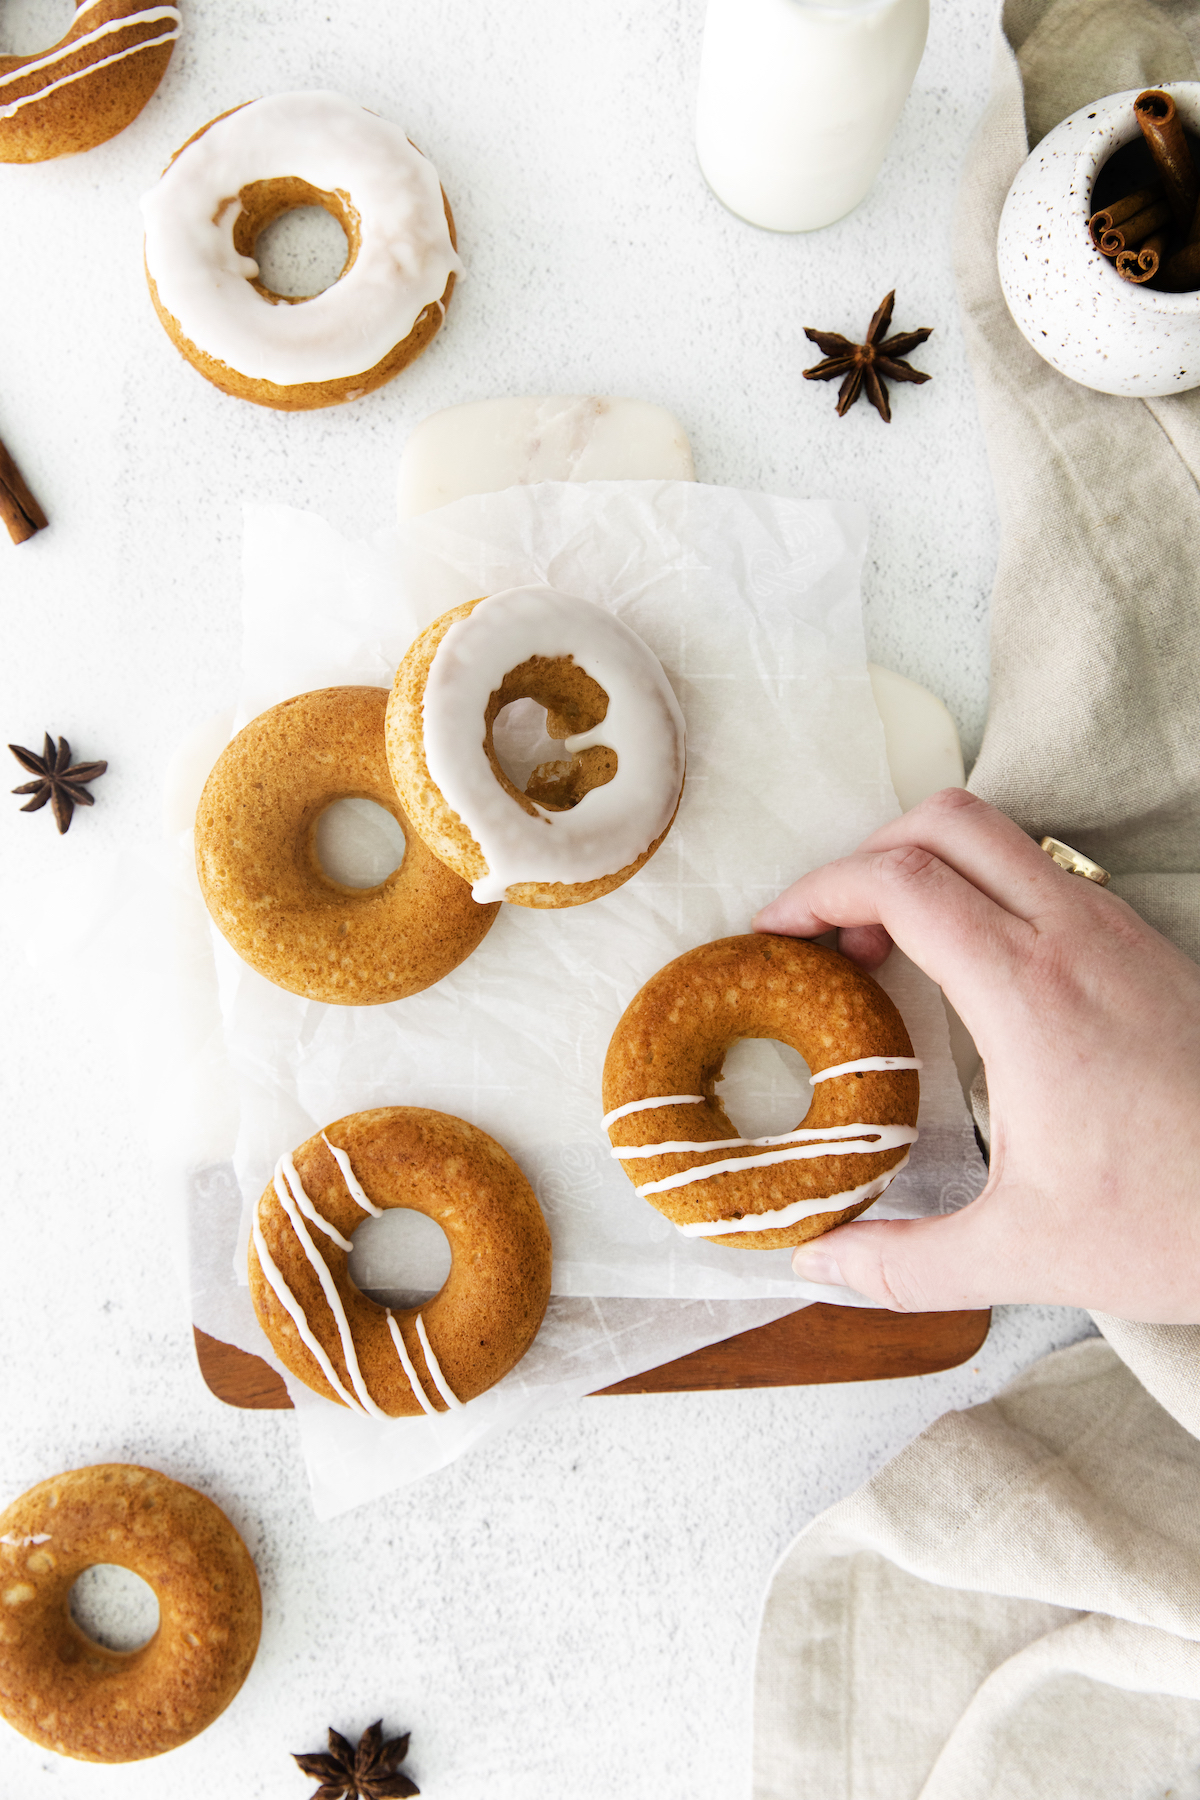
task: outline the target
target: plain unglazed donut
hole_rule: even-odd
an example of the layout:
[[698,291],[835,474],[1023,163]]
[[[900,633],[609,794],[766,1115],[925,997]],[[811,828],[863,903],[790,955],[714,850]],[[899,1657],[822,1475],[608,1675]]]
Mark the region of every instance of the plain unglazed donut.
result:
[[52,49],[30,56],[0,55],[0,161],[14,163],[38,162],[90,149],[110,139],[132,122],[156,90],[169,62],[180,25],[179,9],[150,0],[79,0],[69,31]]
[[[686,953],[653,975],[627,1008],[609,1044],[603,1082],[605,1121],[614,1153],[639,1193],[688,1236],[706,1238],[730,1247],[771,1249],[799,1244],[853,1218],[882,1193],[906,1161],[916,1134],[920,1068],[902,1018],[887,994],[870,976],[832,949],[798,939],[755,934],[715,941]],[[813,1076],[813,1101],[794,1132],[753,1141],[740,1138],[715,1093],[725,1056],[735,1042],[765,1037],[787,1043],[805,1059]]]
[[[48,1750],[90,1762],[123,1763],[156,1756],[179,1746],[207,1727],[233,1699],[253,1664],[261,1629],[260,1590],[253,1562],[236,1528],[211,1499],[155,1471],[134,1465],[104,1464],[68,1472],[38,1483],[0,1513],[0,1714],[19,1731]],[[84,1570],[98,1564],[117,1564],[134,1572],[152,1588],[159,1602],[159,1626],[150,1641],[135,1652],[112,1652],[87,1637],[70,1617],[71,1585]]]
[[[677,811],[684,781],[684,724],[679,705],[656,656],[628,626],[604,608],[545,587],[527,587],[471,601],[444,614],[414,642],[398,669],[388,710],[387,749],[393,780],[415,828],[440,858],[472,884],[476,898],[549,909],[581,904],[614,890],[638,871],[662,844]],[[538,766],[520,792],[503,770],[493,744],[494,723],[505,705],[525,697],[547,707],[547,734],[564,742],[567,759]]]
[[[425,847],[401,808],[389,775],[383,737],[387,690],[343,686],[301,695],[268,710],[245,727],[221,754],[203,790],[195,825],[196,864],[202,893],[215,924],[243,959],[274,983],[309,999],[344,1005],[381,1004],[415,994],[449,974],[479,945],[500,909],[475,903],[469,887]],[[324,874],[315,849],[317,821],[329,805],[341,798],[369,798],[390,812],[405,833],[405,854],[400,867],[376,888],[352,889]]]
[[[432,164],[412,145],[402,129],[336,92],[271,95],[218,116],[187,141],[143,202],[146,273],[154,306],[168,334],[187,361],[223,392],[279,410],[307,410],[355,399],[383,385],[422,352],[440,329],[460,266],[451,210]],[[253,253],[259,234],[285,211],[319,205],[337,218],[348,238],[348,258],[336,282],[314,297],[296,298],[275,294],[261,282]]]
[[[374,1418],[407,1417],[455,1410],[496,1384],[521,1359],[537,1334],[550,1294],[551,1241],[533,1190],[512,1158],[492,1138],[468,1122],[430,1109],[399,1107],[360,1112],[333,1123],[280,1161],[255,1210],[249,1253],[250,1291],[259,1322],[284,1365],[319,1394]],[[348,1256],[355,1227],[388,1208],[411,1208],[438,1222],[451,1245],[451,1270],[440,1292],[422,1306],[392,1312],[360,1292],[348,1273]]]

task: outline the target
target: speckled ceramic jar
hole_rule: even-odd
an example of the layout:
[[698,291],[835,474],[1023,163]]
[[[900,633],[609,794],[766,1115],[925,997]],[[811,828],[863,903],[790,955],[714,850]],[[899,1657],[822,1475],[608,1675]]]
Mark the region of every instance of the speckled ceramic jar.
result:
[[[1096,174],[1118,148],[1140,134],[1132,105],[1140,89],[1132,89],[1098,100],[1068,117],[1040,142],[1019,171],[1004,205],[998,237],[998,267],[1009,310],[1032,347],[1059,372],[1090,388],[1117,395],[1159,396],[1200,386],[1200,292],[1164,293],[1125,281],[1093,245],[1088,229]],[[1200,82],[1164,83],[1187,130],[1200,135]]]

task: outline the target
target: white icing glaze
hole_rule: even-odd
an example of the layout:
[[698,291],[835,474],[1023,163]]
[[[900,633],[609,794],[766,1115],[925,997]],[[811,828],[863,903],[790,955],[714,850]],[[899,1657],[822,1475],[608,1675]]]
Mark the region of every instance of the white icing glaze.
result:
[[[275,1191],[317,1277],[337,1326],[347,1369],[363,1410],[380,1420],[389,1417],[372,1399],[360,1370],[352,1334],[343,1303],[330,1269],[313,1242],[301,1213],[300,1207],[288,1192],[286,1183],[279,1178],[279,1173],[292,1158],[281,1158],[276,1172]],[[298,1199],[303,1192],[297,1181]],[[328,1230],[327,1225],[321,1224],[320,1229]]]
[[685,1104],[704,1103],[704,1096],[696,1095],[654,1097],[626,1103],[605,1114],[601,1124],[606,1129],[618,1119],[643,1111],[663,1106]]
[[25,1536],[9,1533],[0,1536],[0,1543],[12,1547],[22,1548],[37,1545],[51,1541],[51,1533],[39,1533]]
[[430,1374],[438,1391],[451,1409],[463,1409],[465,1403],[458,1399],[445,1380],[443,1373],[430,1345],[422,1317],[419,1313],[414,1324]]
[[[825,1135],[828,1140],[837,1132],[869,1133],[875,1141],[869,1141],[863,1136],[840,1139],[836,1142],[810,1143],[745,1158],[730,1158],[718,1162],[699,1165],[663,1179],[637,1187],[635,1191],[642,1197],[680,1187],[724,1173],[764,1167],[783,1162],[824,1156],[877,1153],[915,1142],[919,1134],[915,1127],[889,1124],[871,1124],[829,1128]],[[688,1148],[695,1152],[701,1152],[710,1146],[692,1143]]]
[[[681,711],[657,658],[636,634],[604,608],[542,587],[516,588],[484,600],[446,631],[431,664],[423,701],[424,747],[430,774],[445,800],[471,832],[487,863],[488,875],[473,885],[473,898],[482,903],[504,899],[509,885],[524,882],[577,884],[609,875],[633,863],[671,822],[684,774],[684,725]],[[572,658],[604,689],[610,701],[602,724],[563,741],[568,758],[596,744],[611,747],[619,759],[615,777],[566,811],[526,813],[498,784],[484,750],[482,724],[488,701],[509,671],[534,656]]]
[[313,1355],[330,1385],[352,1410],[364,1411],[357,1399],[343,1385],[323,1347],[312,1331],[302,1309],[270,1254],[265,1242],[256,1208],[252,1223],[252,1236],[260,1267],[271,1288],[292,1319],[302,1340]]
[[912,1057],[894,1057],[885,1056],[866,1058],[829,1067],[810,1076],[810,1085],[816,1085],[827,1080],[854,1073],[879,1072],[897,1070],[918,1070],[923,1066],[920,1059]]
[[[78,80],[87,78],[98,70],[152,47],[173,41],[178,34],[182,16],[175,6],[157,6],[110,21],[76,39],[64,43],[42,56],[30,60],[0,78],[0,90],[44,68],[50,67],[115,33],[141,23],[168,19],[172,21],[171,29],[153,38],[142,40],[110,55],[98,59],[0,107],[0,120],[12,118],[25,106],[38,102],[49,94]],[[88,0],[88,5],[81,6],[76,15],[77,19],[96,0]]]
[[719,1219],[676,1226],[683,1236],[711,1238],[716,1236],[784,1228],[804,1218],[842,1211],[865,1200],[877,1198],[908,1163],[908,1154],[891,1170],[870,1182],[844,1192],[813,1200],[801,1200],[770,1212],[747,1214],[740,1219]]
[[[163,305],[193,344],[245,376],[287,386],[352,377],[370,369],[409,334],[422,310],[440,298],[451,273],[462,273],[449,236],[438,177],[432,164],[410,144],[402,128],[335,92],[269,95],[219,120],[181,152],[143,202],[146,265]],[[294,305],[270,303],[250,285],[259,265],[235,251],[232,233],[239,208],[230,201],[250,182],[288,176],[301,179],[323,192],[344,192],[359,216],[362,241],[354,264],[324,293]]]
[[278,1160],[272,1183],[281,1202],[287,1209],[289,1200],[282,1184],[286,1180],[287,1186],[300,1209],[311,1222],[348,1254],[352,1248],[351,1241],[346,1238],[318,1212],[300,1181],[291,1156],[286,1154]]
[[386,1314],[389,1328],[402,1368],[414,1394],[426,1414],[437,1416],[437,1410],[426,1395],[421,1384],[397,1323],[391,1312],[388,1308]]
[[331,1143],[323,1132],[322,1139],[337,1163],[351,1197],[361,1209],[376,1218],[381,1217],[384,1209],[377,1207],[366,1195],[354,1172],[347,1152]]
[[[669,1154],[708,1152],[717,1149],[741,1147],[766,1147],[798,1143],[816,1143],[839,1139],[854,1138],[877,1131],[896,1129],[890,1126],[853,1123],[826,1127],[798,1128],[790,1133],[747,1139],[738,1137],[722,1140],[678,1140],[638,1146],[613,1147],[611,1154],[616,1159],[626,1160]],[[836,1149],[831,1149],[830,1154],[838,1153]]]

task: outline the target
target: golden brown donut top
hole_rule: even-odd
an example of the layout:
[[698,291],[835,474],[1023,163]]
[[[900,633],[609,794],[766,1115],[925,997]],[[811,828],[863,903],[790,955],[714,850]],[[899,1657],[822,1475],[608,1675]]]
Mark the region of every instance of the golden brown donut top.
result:
[[[126,1762],[154,1756],[183,1743],[210,1724],[236,1694],[253,1662],[261,1628],[261,1600],[254,1565],[239,1534],[221,1510],[204,1495],[157,1472],[134,1465],[104,1464],[65,1473],[38,1483],[0,1513],[0,1714],[26,1737],[62,1755],[96,1762]],[[89,1639],[70,1618],[69,1597],[77,1575],[99,1563],[116,1563],[135,1572],[152,1587],[159,1602],[160,1626],[147,1644],[132,1652],[112,1652]]]
[[[806,1144],[757,1144],[741,1139],[715,1091],[726,1053],[741,1039],[767,1037],[791,1045],[814,1074],[876,1059],[915,1061],[908,1033],[894,1003],[870,976],[833,950],[798,939],[752,934],[699,946],[657,972],[629,1005],[611,1040],[604,1071],[604,1107],[613,1146],[638,1149],[685,1142],[698,1148],[621,1159],[626,1173],[642,1195],[689,1235],[707,1236],[729,1248],[772,1248],[803,1241],[854,1215],[875,1198],[906,1158],[917,1116],[919,1085],[915,1068],[858,1069],[814,1084],[811,1105],[797,1127]],[[741,1229],[743,1220],[790,1210],[797,1215],[760,1229]],[[711,1176],[671,1185],[686,1170],[727,1164]],[[676,1102],[622,1113],[621,1109],[656,1097]],[[808,1142],[832,1145],[831,1153],[796,1155]],[[819,1201],[834,1198],[844,1202],[832,1213],[819,1211]],[[723,1223],[740,1229],[711,1232],[704,1228]]]
[[[383,734],[388,692],[370,687],[338,687],[298,696],[260,714],[223,751],[205,785],[196,816],[195,839],[199,883],[213,920],[241,957],[271,981],[306,998],[344,1005],[378,1004],[408,997],[446,976],[480,944],[500,908],[476,904],[467,885],[427,849],[400,806],[388,770]],[[368,798],[389,811],[405,834],[403,863],[378,887],[356,890],[325,874],[316,852],[316,827],[325,808],[342,798]]]
[[[430,1109],[397,1107],[355,1113],[329,1126],[282,1160],[256,1209],[249,1256],[251,1294],[259,1320],[284,1365],[319,1394],[372,1416],[407,1417],[450,1410],[484,1392],[518,1363],[537,1334],[549,1296],[552,1254],[549,1234],[533,1191],[516,1163],[495,1140],[468,1122]],[[348,1245],[369,1211],[409,1207],[435,1220],[450,1241],[451,1271],[439,1293],[421,1306],[391,1310],[358,1290],[348,1271]]]
[[88,150],[110,139],[132,122],[155,91],[168,65],[179,29],[180,10],[159,0],[97,0],[79,11],[59,43],[32,56],[0,55],[0,162],[31,163]]

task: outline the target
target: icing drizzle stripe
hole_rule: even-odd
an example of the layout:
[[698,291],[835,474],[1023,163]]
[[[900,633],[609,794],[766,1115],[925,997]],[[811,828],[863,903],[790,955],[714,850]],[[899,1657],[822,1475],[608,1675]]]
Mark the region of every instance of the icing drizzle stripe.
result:
[[364,1411],[359,1402],[343,1385],[323,1347],[312,1331],[303,1310],[268,1251],[256,1209],[252,1222],[252,1235],[257,1256],[264,1275],[282,1305],[292,1318],[303,1341],[313,1355],[330,1385],[343,1399],[352,1410]]
[[385,1310],[389,1328],[402,1368],[415,1396],[426,1414],[437,1416],[437,1410],[429,1400],[425,1393],[402,1337],[399,1327],[389,1308]]
[[[25,62],[19,67],[0,77],[0,89],[65,60],[115,33],[143,24],[150,24],[167,19],[173,21],[173,29],[154,42],[167,41],[177,36],[182,16],[176,7],[165,4],[109,21],[78,38],[61,44],[46,54]],[[78,79],[114,60],[150,46],[148,41],[143,41],[107,58],[89,62],[84,68],[70,73],[63,79],[67,81]],[[59,81],[47,85],[31,95],[22,97],[21,105],[28,100],[40,98],[63,83]]]
[[177,28],[154,38],[146,39],[93,63],[80,70],[62,77],[30,94],[22,96],[0,108],[0,120],[12,119],[24,106],[37,102],[55,91],[104,68],[146,49],[172,42],[178,35]]
[[810,1076],[810,1085],[816,1085],[827,1080],[854,1073],[880,1072],[898,1070],[920,1070],[923,1065],[920,1058],[883,1056],[866,1058],[829,1067]]
[[[829,1143],[810,1143],[744,1158],[729,1158],[718,1162],[699,1165],[663,1179],[636,1187],[635,1191],[642,1197],[684,1186],[725,1173],[769,1166],[779,1163],[816,1157],[851,1154],[873,1154],[915,1142],[919,1134],[915,1127],[884,1124],[858,1128],[872,1132],[877,1141],[869,1142],[861,1138]],[[694,1151],[704,1147],[692,1145]]]
[[653,1108],[672,1105],[704,1103],[704,1095],[679,1095],[654,1097],[628,1102],[603,1115],[602,1124],[605,1129],[620,1118]]
[[744,1215],[741,1219],[717,1219],[677,1225],[676,1229],[684,1236],[710,1238],[724,1235],[784,1228],[803,1218],[841,1211],[868,1199],[878,1198],[909,1162],[907,1152],[897,1165],[882,1176],[857,1188],[815,1200],[802,1200],[769,1212]]
[[331,1143],[325,1133],[321,1132],[322,1140],[330,1151],[341,1172],[350,1196],[359,1207],[373,1217],[382,1217],[384,1209],[377,1207],[366,1195],[354,1172],[347,1152]]
[[281,1178],[285,1180],[300,1209],[311,1222],[342,1249],[348,1253],[352,1250],[352,1243],[346,1238],[320,1214],[303,1187],[290,1154],[284,1154],[277,1163],[274,1179],[275,1191],[286,1208],[287,1200],[281,1188]]
[[[790,1133],[753,1139],[733,1138],[722,1140],[677,1140],[648,1145],[614,1147],[611,1152],[613,1158],[623,1160],[649,1157],[667,1154],[702,1153],[717,1149],[741,1147],[766,1147],[799,1143],[814,1143],[857,1138],[864,1135],[896,1129],[887,1125],[855,1123],[837,1126],[798,1128]],[[839,1153],[831,1149],[830,1154]]]
[[431,1347],[421,1314],[417,1314],[415,1327],[431,1377],[440,1394],[451,1409],[463,1409],[465,1404],[453,1393],[445,1379],[441,1369]]
[[[327,1264],[314,1244],[297,1204],[277,1180],[275,1191],[317,1276],[337,1326],[347,1369],[364,1411],[379,1419],[389,1418],[371,1397],[359,1367],[352,1333],[342,1300]],[[280,1168],[291,1161],[290,1157],[280,1158]]]

